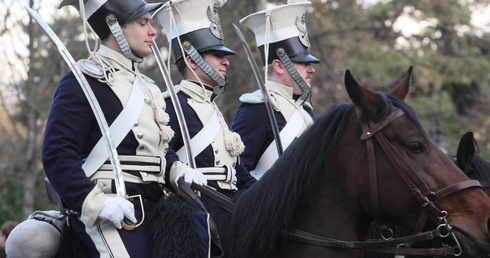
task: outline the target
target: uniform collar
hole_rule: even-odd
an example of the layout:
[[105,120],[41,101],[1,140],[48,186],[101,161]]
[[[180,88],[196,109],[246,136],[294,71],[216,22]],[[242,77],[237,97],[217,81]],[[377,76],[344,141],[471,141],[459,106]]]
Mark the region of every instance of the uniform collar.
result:
[[123,69],[131,71],[134,71],[137,66],[137,63],[127,58],[122,54],[110,48],[103,45],[102,44],[97,52],[101,55],[115,62],[112,62],[114,67],[117,69]]
[[270,91],[274,92],[282,96],[287,97],[291,99],[294,99],[294,93],[293,95],[294,89],[295,88],[288,86],[269,80],[267,81],[267,85]]
[[205,85],[203,87],[198,83],[193,81],[187,80],[183,80],[180,84],[182,87],[186,89],[194,95],[203,98],[204,96],[208,96],[210,101],[214,101],[218,95],[219,94],[214,93],[213,88],[213,87]]

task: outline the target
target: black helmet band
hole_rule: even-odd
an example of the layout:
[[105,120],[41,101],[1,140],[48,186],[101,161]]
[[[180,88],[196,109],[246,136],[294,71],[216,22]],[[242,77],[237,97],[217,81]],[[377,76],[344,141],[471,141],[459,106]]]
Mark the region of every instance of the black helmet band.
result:
[[[180,36],[180,43],[188,42],[200,53],[213,50],[222,52],[226,55],[235,55],[236,53],[230,49],[225,46],[223,40],[218,38],[211,32],[209,28],[203,28]],[[176,63],[183,58],[181,49],[179,44],[179,40],[177,37],[171,40],[172,51],[172,55]]]
[[112,32],[109,28],[106,23],[106,16],[113,14],[116,18],[119,24],[123,24],[133,20],[145,14],[153,11],[162,6],[162,3],[147,3],[142,0],[120,1],[122,0],[107,0],[103,5],[88,18],[89,23],[101,40],[105,39]]
[[[280,59],[277,54],[277,50],[282,48],[287,54],[292,62],[305,63],[319,63],[320,61],[319,59],[310,54],[309,48],[305,47],[300,41],[298,37],[293,37],[295,38],[291,38],[277,42],[269,44],[268,64],[271,64],[274,59]],[[264,45],[258,46],[261,57],[262,62],[265,66],[265,60]]]

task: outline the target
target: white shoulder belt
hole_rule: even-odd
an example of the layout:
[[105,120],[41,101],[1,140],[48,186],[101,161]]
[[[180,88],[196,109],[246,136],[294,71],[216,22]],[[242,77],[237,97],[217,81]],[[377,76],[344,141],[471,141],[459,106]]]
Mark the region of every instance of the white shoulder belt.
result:
[[[218,115],[216,111],[215,111],[212,116],[209,120],[204,126],[195,136],[190,139],[190,147],[193,158],[197,156],[208,146],[209,146],[216,137],[220,130],[221,126],[218,119]],[[185,156],[185,150],[182,146],[177,152],[178,157],[184,164],[188,164],[187,154]]]
[[[142,90],[140,80],[137,78],[133,84],[132,90],[129,98],[124,108],[110,127],[110,134],[114,140],[114,144],[118,146],[126,136],[137,120],[143,107],[144,99],[144,94]],[[109,157],[106,144],[104,138],[101,138],[94,147],[86,159],[82,167],[87,177],[89,177],[95,173],[99,168]]]
[[[304,121],[301,115],[299,110],[296,110],[294,114],[281,131],[280,134],[281,141],[284,151],[297,136],[300,132],[301,129],[304,124]],[[250,171],[250,174],[256,178],[258,181],[278,158],[277,148],[276,147],[275,141],[274,139],[265,151],[260,158],[254,170]]]

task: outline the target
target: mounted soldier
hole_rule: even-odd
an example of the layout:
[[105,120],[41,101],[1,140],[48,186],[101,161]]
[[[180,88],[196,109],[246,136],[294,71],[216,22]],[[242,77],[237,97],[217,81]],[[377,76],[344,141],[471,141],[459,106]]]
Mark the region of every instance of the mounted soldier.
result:
[[[58,84],[48,118],[42,149],[42,161],[48,179],[61,201],[69,227],[90,257],[150,257],[145,217],[152,216],[157,203],[165,198],[167,186],[176,185],[181,177],[185,183],[207,184],[203,174],[183,164],[168,144],[175,132],[168,125],[169,117],[165,111],[165,103],[160,90],[151,79],[140,73],[138,66],[151,52],[152,41],[157,32],[151,24],[151,14],[163,3],[147,3],[142,0],[60,1],[58,8],[68,5],[74,5],[79,11],[85,26],[87,21],[102,43],[97,51],[90,51],[90,57],[71,65],[76,68],[65,75]],[[202,228],[203,243],[209,240],[206,223]],[[203,217],[202,222],[206,222],[207,213],[194,214]],[[17,249],[9,257],[15,258]],[[78,76],[78,71],[83,72],[82,78]]]
[[[223,36],[218,10],[226,1],[210,0],[173,0],[168,2],[154,14],[155,19],[163,25],[169,44],[171,56],[183,79],[175,88],[183,113],[181,117],[173,107],[169,93],[164,93],[170,120],[169,124],[176,133],[174,138],[170,141],[170,145],[177,153],[181,159],[187,163],[195,163],[196,169],[204,174],[209,186],[228,196],[232,196],[237,190],[248,188],[256,181],[243,166],[239,156],[244,147],[237,133],[230,131],[229,126],[215,102],[218,88],[229,87],[226,78],[226,71],[230,63],[227,57],[236,53],[224,45]],[[190,139],[184,139],[178,118],[185,120]],[[190,162],[184,152],[184,145],[185,141],[190,142],[191,155]]]
[[[264,10],[251,14],[240,20],[240,23],[248,27],[254,32],[256,41],[265,70],[265,85],[269,94],[268,99],[273,106],[275,121],[279,130],[280,139],[282,150],[286,149],[291,142],[313,123],[315,117],[310,103],[306,101],[311,93],[311,82],[312,76],[315,71],[313,64],[320,63],[319,59],[310,54],[310,45],[305,20],[305,12],[311,3],[303,1],[295,2],[289,0],[288,4]],[[245,166],[255,178],[260,179],[277,159],[280,153],[275,148],[276,139],[270,121],[271,117],[267,115],[265,99],[261,91],[258,90],[252,93],[243,94],[240,98],[241,104],[237,110],[232,125],[233,130],[240,134],[246,147],[242,155],[242,159]]]

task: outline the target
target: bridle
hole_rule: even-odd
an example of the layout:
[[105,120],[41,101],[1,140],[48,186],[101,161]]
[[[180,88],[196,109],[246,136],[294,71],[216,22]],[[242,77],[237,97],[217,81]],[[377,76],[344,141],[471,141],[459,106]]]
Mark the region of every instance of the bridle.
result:
[[[381,217],[379,205],[375,154],[374,147],[374,139],[377,141],[404,182],[411,191],[412,194],[423,208],[416,225],[414,234],[408,236],[394,239],[392,235],[384,240],[366,241],[343,241],[319,236],[296,229],[289,229],[289,238],[299,242],[314,245],[328,247],[363,249],[377,252],[398,254],[415,255],[437,255],[441,256],[452,255],[458,256],[462,254],[462,249],[447,220],[447,212],[438,208],[436,204],[439,200],[455,192],[465,189],[475,187],[481,187],[479,181],[475,180],[467,180],[450,185],[434,192],[391,144],[386,138],[381,130],[398,118],[405,114],[402,109],[398,108],[384,119],[377,123],[370,120],[361,124],[362,132],[361,139],[366,142],[368,157],[368,164],[370,191],[370,199],[371,207],[374,212],[375,217]],[[455,246],[444,246],[440,248],[400,248],[406,247],[418,242],[440,238],[448,238],[449,236],[453,239]],[[438,226],[433,230],[422,232],[424,226],[430,214],[435,215],[438,219]],[[357,110],[358,119],[361,113]]]
[[[402,179],[423,208],[422,212],[417,222],[414,234],[394,239],[393,235],[386,237],[382,240],[358,241],[345,241],[317,235],[294,228],[289,228],[286,233],[289,239],[305,244],[329,248],[362,249],[382,253],[398,254],[402,255],[457,256],[462,255],[462,249],[447,220],[447,212],[438,208],[436,204],[439,200],[455,192],[468,188],[481,187],[478,180],[467,180],[450,185],[434,192],[384,136],[381,130],[405,113],[402,109],[398,108],[384,119],[377,123],[370,120],[361,124],[362,132],[361,139],[366,142],[368,157],[368,165],[370,189],[370,201],[375,217],[381,217],[380,212],[378,196],[377,178],[374,145],[375,138]],[[222,205],[231,213],[234,209],[234,204],[228,199],[221,196],[207,187],[193,184],[192,188],[213,199]],[[405,248],[419,242],[436,239],[437,238],[451,238],[455,244],[454,246],[445,245],[440,248]],[[438,225],[435,229],[422,232],[424,226],[430,214],[435,215],[438,219]],[[356,113],[360,118],[360,110]]]

